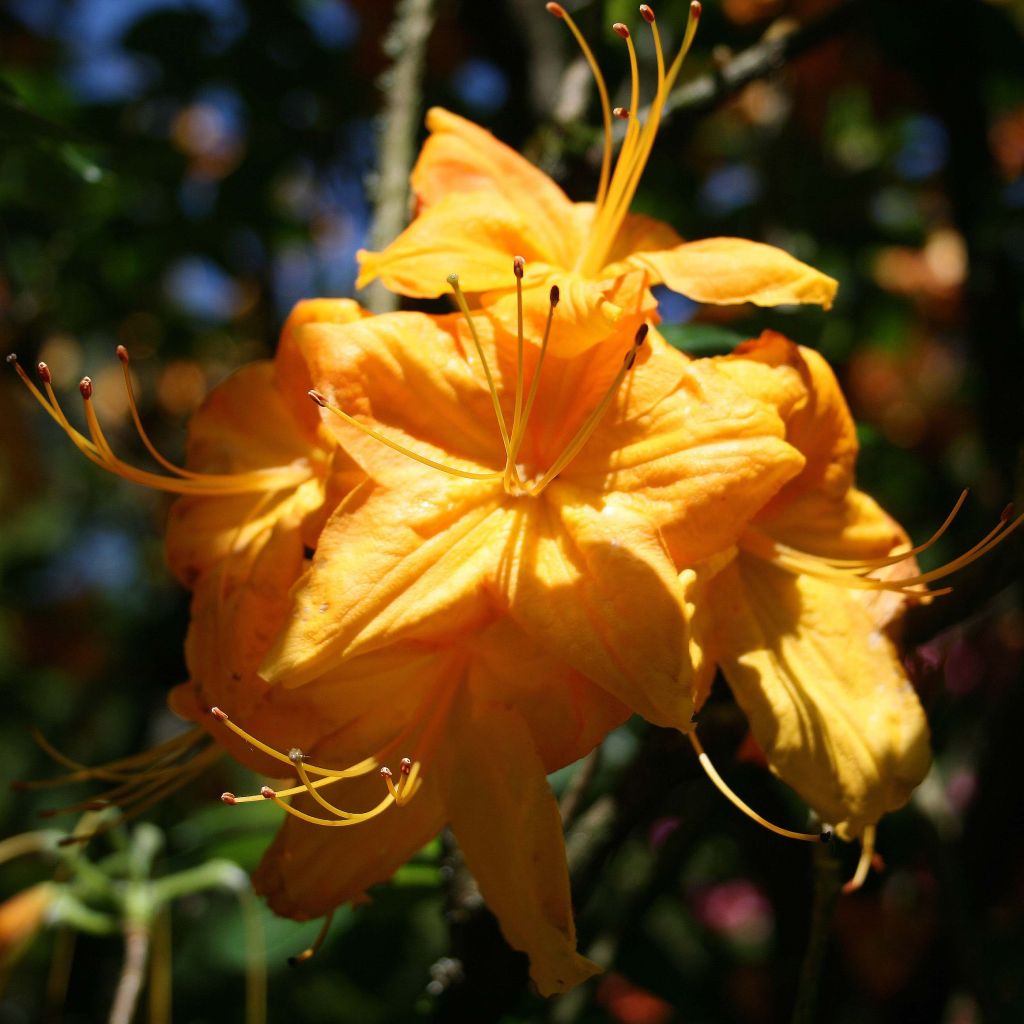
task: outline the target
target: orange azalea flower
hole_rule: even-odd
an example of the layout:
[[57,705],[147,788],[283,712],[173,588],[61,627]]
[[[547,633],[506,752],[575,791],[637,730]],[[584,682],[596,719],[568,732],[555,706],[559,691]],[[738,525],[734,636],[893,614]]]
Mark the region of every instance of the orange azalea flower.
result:
[[658,86],[645,123],[640,125],[637,62],[629,32],[623,24],[614,26],[628,45],[632,77],[631,110],[615,109],[629,123],[617,159],[612,167],[612,116],[606,86],[592,54],[571,17],[556,3],[547,8],[568,23],[595,74],[603,111],[605,142],[600,182],[595,203],[572,203],[552,180],[483,129],[445,110],[433,109],[427,114],[429,137],[410,178],[419,213],[407,230],[381,253],[361,252],[360,288],[378,277],[391,290],[414,297],[437,297],[446,290],[439,266],[457,267],[465,289],[507,332],[516,330],[517,300],[507,278],[508,253],[521,253],[531,264],[531,279],[523,294],[523,313],[530,335],[540,338],[547,313],[547,291],[553,283],[561,288],[562,306],[551,336],[551,352],[567,357],[604,341],[615,329],[634,329],[645,317],[657,323],[656,305],[648,287],[660,283],[699,302],[726,304],[752,302],[762,306],[806,302],[830,306],[837,282],[775,247],[732,237],[685,242],[666,223],[628,212],[652,148],[664,103],[677,77],[696,30],[701,5],[694,3],[683,42],[675,59],[666,67],[654,14],[646,4],[639,9],[653,32],[657,50]]
[[987,552],[1021,522],[1004,519],[980,544],[944,567],[922,574],[914,557],[936,540],[952,519],[927,543],[912,549],[899,525],[853,483],[858,446],[855,425],[831,369],[821,356],[769,331],[714,364],[750,392],[775,406],[786,422],[786,439],[804,454],[807,463],[746,526],[735,549],[700,566],[693,577],[694,631],[709,660],[720,665],[772,769],[845,838],[863,837],[865,851],[857,881],[862,881],[873,852],[874,826],[882,815],[903,805],[927,772],[930,761],[927,721],[885,628],[910,600],[922,599],[925,587]]

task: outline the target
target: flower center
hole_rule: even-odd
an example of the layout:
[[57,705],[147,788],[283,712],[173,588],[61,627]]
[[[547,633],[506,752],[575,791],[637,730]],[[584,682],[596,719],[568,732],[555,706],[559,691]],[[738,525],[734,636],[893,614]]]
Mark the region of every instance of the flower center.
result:
[[[594,220],[587,241],[580,254],[576,268],[583,276],[594,277],[603,269],[634,197],[641,177],[651,153],[665,103],[692,45],[702,11],[700,2],[693,0],[690,5],[688,20],[680,47],[671,65],[666,69],[660,34],[652,7],[646,4],[639,6],[640,13],[651,29],[657,61],[657,88],[646,119],[642,125],[639,120],[639,75],[637,58],[629,28],[618,22],[612,28],[627,43],[631,78],[630,108],[611,108],[607,86],[593,53],[575,22],[559,3],[547,3],[547,11],[564,21],[574,36],[593,74],[601,102],[604,136],[604,146]],[[626,133],[613,168],[612,114],[627,121]]]
[[614,400],[623,381],[635,364],[638,353],[643,346],[649,329],[645,322],[637,330],[618,370],[602,397],[566,446],[545,471],[531,474],[519,461],[527,429],[537,396],[555,310],[560,299],[558,285],[551,287],[547,320],[529,390],[525,390],[522,282],[526,262],[517,255],[513,261],[518,307],[516,378],[511,426],[507,425],[498,389],[482,344],[475,321],[455,273],[447,278],[466,322],[484,375],[501,436],[504,453],[504,468],[499,472],[478,472],[445,465],[416,452],[368,426],[329,402],[323,394],[314,389],[308,393],[315,403],[384,445],[427,467],[460,478],[484,481],[501,481],[506,494],[515,497],[537,497],[562,472],[584,447]]

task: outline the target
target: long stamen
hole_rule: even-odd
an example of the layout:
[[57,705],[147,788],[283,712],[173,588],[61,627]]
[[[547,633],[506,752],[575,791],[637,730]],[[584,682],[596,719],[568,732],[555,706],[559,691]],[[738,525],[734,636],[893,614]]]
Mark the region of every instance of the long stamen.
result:
[[516,256],[513,261],[513,268],[516,281],[517,309],[517,371],[514,410],[511,438],[508,448],[504,478],[505,491],[510,491],[513,484],[520,485],[515,461],[517,452],[516,439],[519,435],[523,408],[524,368],[524,338],[522,281],[526,261],[520,256]]
[[502,478],[503,472],[479,472],[463,470],[445,465],[413,451],[383,435],[362,423],[338,407],[328,402],[322,394],[315,390],[309,390],[308,395],[320,407],[326,409],[350,425],[358,429],[380,443],[405,456],[428,467],[452,476],[475,480],[490,480]]
[[587,247],[580,260],[580,271],[588,276],[599,272],[605,262],[634,196],[654,143],[664,106],[694,40],[702,11],[700,0],[692,0],[687,25],[679,51],[663,77],[659,77],[658,88],[643,128],[628,147],[624,143],[614,171],[606,202],[601,205],[592,228]]
[[94,385],[89,377],[84,378],[79,386],[84,402],[91,438],[87,438],[69,422],[52,387],[52,375],[45,363],[39,363],[38,371],[45,390],[45,395],[33,384],[12,353],[7,359],[34,398],[61,428],[84,456],[96,465],[124,479],[157,490],[180,494],[211,495],[229,495],[271,490],[281,491],[298,486],[311,478],[314,473],[307,463],[256,470],[235,474],[188,474],[175,468],[176,477],[170,477],[136,468],[124,462],[114,454],[103,432],[91,402]]
[[493,380],[488,361],[484,353],[477,329],[459,282],[458,273],[453,273],[448,276],[447,281],[452,288],[458,305],[468,324],[472,338],[486,378],[506,454],[506,460],[511,449],[509,436],[504,419],[497,390]]
[[316,954],[323,944],[327,936],[334,917],[335,910],[331,910],[326,916],[322,925],[316,937],[309,947],[299,953],[288,958],[288,964],[293,967],[299,965],[309,959]]
[[147,450],[153,459],[170,472],[178,476],[189,478],[195,478],[202,475],[178,466],[163,456],[152,442],[142,422],[135,397],[130,368],[130,356],[124,345],[118,345],[116,351],[117,356],[122,365],[124,381],[129,403],[130,412],[137,432]]
[[604,136],[601,170],[596,200],[596,204],[599,208],[606,200],[610,177],[613,145],[610,102],[606,83],[591,49],[574,21],[559,3],[548,3],[545,8],[553,15],[565,21],[573,35],[593,75],[600,99]]
[[657,90],[661,92],[665,79],[665,68],[664,57],[660,34],[653,9],[648,4],[643,4],[638,8],[641,15],[651,28],[655,49],[657,65]]
[[542,370],[548,346],[554,312],[560,300],[560,292],[557,285],[553,285],[550,290],[549,299],[549,309],[544,332],[537,361],[522,417],[517,430],[513,432],[510,460],[515,465],[523,441],[539,387]]
[[329,827],[347,827],[360,824],[376,817],[385,811],[395,803],[395,798],[389,793],[376,806],[365,812],[351,815],[345,818],[339,818],[327,819],[308,814],[285,802],[278,793],[269,787],[264,787],[261,792],[264,799],[272,800],[275,804],[287,813],[308,823]]
[[853,877],[843,885],[842,890],[843,894],[849,894],[858,890],[863,886],[873,862],[876,834],[876,826],[865,827],[862,839],[862,851]]
[[735,794],[722,778],[707,755],[694,730],[687,734],[700,763],[706,774],[719,791],[735,806],[747,816],[767,829],[783,837],[800,841],[813,842],[826,841],[832,837],[830,832],[815,834],[798,832],[775,825],[751,808]]
[[602,399],[579,429],[564,451],[549,469],[529,491],[532,496],[538,496],[545,488],[578,454],[597,427],[614,398],[624,378],[634,366],[639,349],[644,343],[649,327],[644,323],[638,330],[630,349],[627,353],[619,370]]

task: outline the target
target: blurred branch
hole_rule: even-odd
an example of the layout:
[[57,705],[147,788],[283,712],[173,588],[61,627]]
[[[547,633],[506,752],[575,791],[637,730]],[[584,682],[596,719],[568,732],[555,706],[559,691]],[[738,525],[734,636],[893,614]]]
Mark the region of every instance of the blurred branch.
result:
[[[369,235],[371,249],[382,249],[404,228],[409,216],[408,181],[413,159],[420,114],[421,84],[427,41],[435,19],[435,0],[400,0],[395,17],[384,43],[385,52],[394,58],[394,63],[377,83],[387,97],[380,138],[373,224]],[[374,282],[365,292],[365,305],[376,314],[398,309],[399,296],[387,290],[378,282]]]
[[[851,28],[867,8],[866,0],[844,0],[821,16],[789,31],[776,33],[770,31],[760,42],[737,54],[715,70],[679,86],[667,98],[662,116],[664,120],[674,117],[692,118],[707,113],[754,81],[772,75],[799,56]],[[626,125],[619,123],[616,132],[624,134]],[[648,116],[650,108],[644,108],[641,121]]]
[[149,929],[139,924],[132,924],[125,928],[125,957],[108,1024],[130,1024],[134,1017],[148,958],[149,946]]

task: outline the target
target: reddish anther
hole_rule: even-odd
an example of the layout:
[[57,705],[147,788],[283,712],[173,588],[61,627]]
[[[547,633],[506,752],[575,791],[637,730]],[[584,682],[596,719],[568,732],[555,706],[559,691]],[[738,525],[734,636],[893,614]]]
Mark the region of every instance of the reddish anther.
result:
[[1014,507],[1013,503],[1008,503],[1004,508],[1000,516],[1000,520],[1004,522],[1008,521],[1013,517],[1014,511]]
[[37,367],[37,371],[40,378],[45,384],[50,384],[52,381],[52,375],[49,368],[45,362],[40,362]]
[[639,6],[639,11],[641,15],[648,24],[653,24],[655,20],[655,15],[651,7],[645,3]]
[[308,392],[308,396],[319,406],[322,408],[326,407],[327,403],[325,397],[314,389]]
[[237,798],[235,794],[230,792],[223,792],[220,798],[225,804],[234,805],[237,803]]
[[638,328],[636,333],[634,343],[637,348],[641,347],[644,343],[649,331],[649,325],[645,323]]
[[565,18],[565,13],[564,9],[560,4],[553,2],[548,2],[546,6],[547,11],[556,17],[561,18]]
[[407,775],[411,772],[412,764],[412,760],[405,756],[400,763],[400,770],[403,775]]
[[625,24],[617,22],[613,24],[612,28],[622,39],[630,39],[630,33],[628,28]]
[[304,755],[301,749],[296,747],[289,750],[288,755],[289,760],[293,763],[297,763],[304,760]]
[[618,106],[613,108],[612,112],[615,117],[624,120],[628,120],[630,115],[628,108]]
[[516,278],[521,280],[524,276],[525,260],[522,256],[515,256],[513,262],[513,268]]
[[6,356],[6,362],[11,365],[16,364],[18,359],[17,354],[12,352]]
[[380,770],[380,775],[385,778],[390,778],[393,774],[390,769],[386,766],[382,766]]
[[560,300],[560,291],[558,285],[553,285],[550,290],[550,303],[553,308],[557,306]]
[[699,19],[702,13],[702,4],[697,0],[692,0],[690,7],[690,16],[694,19]]
[[79,385],[79,389],[83,399],[87,400],[91,399],[93,392],[93,383],[90,377],[87,376],[82,378]]
[[266,799],[273,799],[276,797],[276,793],[271,787],[267,786],[263,786],[260,791],[262,796]]
[[221,721],[227,721],[230,717],[217,706],[210,707],[210,713],[216,718]]
[[129,362],[129,353],[124,345],[119,344],[116,348],[116,353],[117,357],[122,363],[127,365]]

